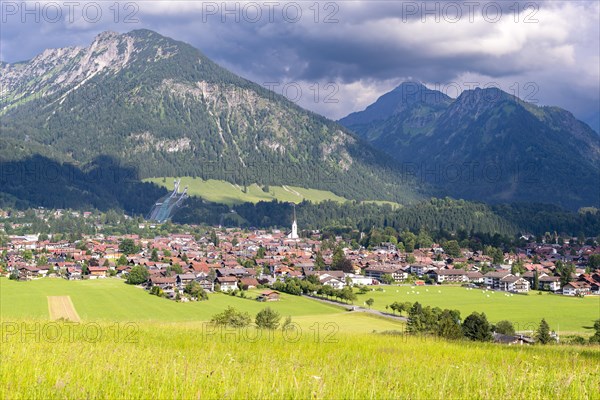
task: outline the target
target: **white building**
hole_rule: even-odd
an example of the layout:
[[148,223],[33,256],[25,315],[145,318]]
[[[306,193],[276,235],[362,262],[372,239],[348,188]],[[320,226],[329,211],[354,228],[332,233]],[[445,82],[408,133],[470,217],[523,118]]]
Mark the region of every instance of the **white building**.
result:
[[373,283],[373,278],[360,275],[352,274],[348,273],[344,276],[351,279],[352,285],[372,285]]
[[299,238],[298,233],[297,225],[295,207],[295,203],[294,205],[294,217],[292,225],[292,229],[291,233],[287,235],[287,238],[292,239],[297,239]]

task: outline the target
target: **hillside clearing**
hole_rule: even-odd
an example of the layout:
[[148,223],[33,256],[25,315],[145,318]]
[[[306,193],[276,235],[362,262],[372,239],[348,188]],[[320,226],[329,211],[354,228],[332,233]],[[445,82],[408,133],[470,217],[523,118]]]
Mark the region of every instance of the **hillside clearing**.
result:
[[[348,199],[337,195],[330,191],[286,185],[280,186],[269,186],[266,193],[262,187],[255,183],[246,186],[245,191],[243,186],[225,181],[212,179],[206,180],[190,177],[181,177],[180,191],[186,186],[190,195],[199,197],[207,201],[224,204],[231,206],[247,202],[256,203],[260,201],[272,201],[277,200],[283,202],[299,203],[305,200],[315,203],[326,201],[334,201],[340,203],[349,201]],[[167,177],[165,178],[148,178],[143,181],[150,182],[170,190],[174,189],[174,180],[180,178]],[[397,203],[389,201],[367,200],[363,203],[384,204],[390,205],[393,209],[402,206]]]
[[[262,187],[255,183],[246,186],[245,191],[243,186],[224,181],[211,179],[209,180],[203,180],[200,178],[186,177],[182,177],[180,188],[188,186],[188,193],[193,196],[201,197],[203,199],[212,202],[230,205],[240,204],[246,202],[256,203],[260,201],[271,201],[276,200],[286,202],[300,203],[305,200],[317,203],[328,200],[334,201],[342,203],[348,200],[329,191],[303,188],[291,186],[269,186],[268,192],[263,191]],[[161,178],[148,178],[143,181],[152,182],[169,190],[173,190],[175,177]]]

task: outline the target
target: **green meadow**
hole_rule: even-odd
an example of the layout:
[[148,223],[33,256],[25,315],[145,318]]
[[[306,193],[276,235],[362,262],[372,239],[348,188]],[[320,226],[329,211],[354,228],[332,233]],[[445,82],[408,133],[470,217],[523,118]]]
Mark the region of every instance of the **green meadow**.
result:
[[[221,399],[226,398],[313,399],[404,399],[462,398],[477,399],[502,398],[510,399],[541,398],[600,399],[600,348],[596,346],[507,346],[488,343],[452,342],[430,337],[418,337],[384,333],[404,331],[404,323],[359,312],[349,312],[340,307],[283,293],[279,302],[264,303],[223,294],[210,294],[208,302],[178,303],[153,296],[118,279],[74,281],[50,278],[19,283],[0,277],[1,350],[0,355],[0,399],[127,398]],[[251,326],[243,329],[218,328],[205,323],[214,315],[231,305],[252,315],[268,306],[293,319],[293,328],[288,331],[263,331]],[[48,321],[48,295],[70,297],[82,321],[78,323]],[[475,301],[474,293],[460,294],[461,288],[441,287],[440,306],[458,308],[457,301],[467,299]],[[398,298],[400,288],[411,291],[410,287],[386,287],[386,292],[370,292],[359,299],[374,297],[376,308],[385,308],[385,301]],[[426,292],[417,300],[423,301],[435,294]],[[538,297],[551,300],[550,295]]]
[[190,322],[209,321],[213,315],[221,312],[230,305],[253,316],[267,306],[277,311],[283,316],[291,316],[295,322],[306,328],[315,323],[322,325],[333,323],[335,329],[352,332],[366,332],[402,329],[403,325],[398,322],[359,313],[350,313],[339,307],[322,303],[311,299],[281,293],[281,300],[276,302],[262,303],[254,300],[259,291],[251,291],[245,299],[220,293],[210,294],[208,301],[184,303],[179,303],[150,295],[145,290],[125,284],[122,280],[113,278],[109,279],[74,281],[67,281],[63,279],[42,279],[25,282],[16,282],[0,277],[0,317],[5,321],[24,319],[49,319],[47,296],[70,296],[74,306],[82,321],[100,321],[135,322],[139,321],[158,322]]
[[[94,324],[93,329],[82,324],[66,328],[66,324],[52,323],[51,335],[33,321],[21,321],[30,333],[24,336],[17,330],[9,331],[3,326],[0,362],[0,398],[23,399],[105,398],[214,399],[232,398],[281,399],[540,399],[599,399],[600,351],[597,347],[559,346],[506,346],[490,344],[439,341],[434,339],[375,334],[337,333],[327,336],[317,336],[308,331],[245,332],[232,330],[225,333],[209,332],[193,325],[138,322],[135,330],[120,336],[114,324]],[[41,333],[37,337],[30,332],[38,329]]]
[[527,295],[516,295],[508,296],[503,292],[483,291],[479,289],[468,290],[463,287],[440,285],[442,286],[382,286],[383,291],[375,290],[359,296],[355,303],[361,305],[369,298],[374,298],[373,308],[382,311],[389,311],[385,307],[396,301],[413,303],[417,301],[424,305],[435,307],[455,309],[459,310],[464,318],[474,311],[479,312],[485,312],[489,320],[495,322],[506,319],[514,323],[517,330],[529,330],[536,329],[541,319],[545,318],[553,330],[558,330],[562,333],[570,333],[591,334],[594,320],[600,318],[600,297],[596,296],[582,298],[568,297],[560,295],[554,295],[544,292],[539,296],[537,291],[531,292]]
[[[222,311],[230,305],[253,316],[267,305],[254,300],[259,290],[250,291],[245,299],[220,293],[210,294],[207,302],[178,303],[150,295],[142,289],[128,285],[116,278],[96,280],[68,281],[61,279],[43,279],[26,282],[16,282],[0,277],[0,315],[1,319],[22,318],[48,319],[47,296],[69,296],[82,320],[180,322],[208,321],[213,315]],[[436,287],[382,286],[383,291],[375,290],[359,296],[355,304],[363,306],[368,297],[375,299],[372,308],[382,311],[391,311],[385,307],[395,301],[420,303],[434,307],[459,309],[463,318],[474,311],[485,312],[491,322],[507,319],[513,322],[518,330],[531,330],[536,328],[542,318],[547,320],[552,329],[564,333],[591,334],[594,320],[600,318],[600,297],[575,298],[548,294],[538,295],[536,291],[526,295],[507,296],[502,292],[496,292],[441,285]],[[335,322],[353,332],[369,332],[376,330],[397,329],[398,322],[357,313],[350,313],[341,308],[306,298],[282,293],[280,301],[267,304],[284,316],[290,315],[307,326],[312,320],[322,323]]]
[[[219,180],[203,180],[200,178],[186,177],[182,177],[180,187],[182,191],[185,186],[188,186],[188,193],[212,202],[233,205],[248,202],[256,203],[260,201],[270,201],[277,200],[287,202],[299,203],[306,200],[316,203],[328,200],[339,202],[344,202],[348,200],[329,191],[303,188],[294,186],[270,186],[268,192],[265,192],[256,184],[247,185],[245,193],[242,186]],[[166,177],[164,183],[162,178],[149,178],[144,180],[148,182],[152,182],[169,190],[173,190],[174,186],[174,177]]]

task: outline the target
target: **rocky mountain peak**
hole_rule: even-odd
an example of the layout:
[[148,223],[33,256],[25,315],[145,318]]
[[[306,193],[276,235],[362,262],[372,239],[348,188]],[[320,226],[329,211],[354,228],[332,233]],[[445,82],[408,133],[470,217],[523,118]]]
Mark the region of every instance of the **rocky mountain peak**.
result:
[[443,107],[449,104],[452,100],[450,97],[439,91],[429,89],[421,83],[416,81],[406,81],[401,84],[391,91],[378,98],[376,102],[369,106],[362,112],[353,113],[339,121],[348,126],[355,124],[364,124],[386,119],[394,115],[400,114],[416,106],[425,105],[436,107]]
[[2,121],[3,131],[0,140],[27,141],[32,144],[22,151],[56,155],[56,159],[86,165],[100,156],[106,156],[135,165],[140,176],[201,176],[206,179],[223,179],[235,183],[285,184],[328,189],[357,199],[377,198],[406,201],[418,197],[416,185],[409,186],[400,176],[382,172],[394,167],[391,160],[367,146],[334,122],[304,110],[288,100],[219,66],[190,45],[147,30],[137,30],[126,33],[102,32],[86,47],[68,50],[52,50],[0,76],[1,88],[9,80],[14,83],[8,91]]

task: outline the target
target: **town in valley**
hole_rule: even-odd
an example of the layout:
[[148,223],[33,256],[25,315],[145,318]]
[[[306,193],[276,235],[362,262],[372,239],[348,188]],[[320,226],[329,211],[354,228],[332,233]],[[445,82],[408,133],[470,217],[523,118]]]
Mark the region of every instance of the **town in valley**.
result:
[[[347,287],[373,287],[385,285],[407,285],[412,286],[453,285],[504,292],[510,295],[525,295],[535,291],[567,296],[600,296],[600,244],[595,237],[561,237],[550,233],[538,238],[532,235],[520,235],[517,245],[508,249],[485,245],[469,248],[469,241],[445,240],[436,244],[427,232],[397,232],[391,228],[367,232],[349,231],[339,235],[315,230],[298,232],[297,220],[293,220],[290,230],[189,227],[191,231],[166,232],[157,224],[147,221],[135,222],[147,234],[80,234],[76,240],[67,234],[7,234],[7,232],[28,230],[27,223],[4,222],[1,248],[2,274],[16,280],[53,279],[61,278],[69,280],[113,278],[127,280],[132,271],[143,271],[143,279],[136,283],[166,298],[179,301],[197,300],[184,289],[193,281],[205,292],[242,292],[249,289],[263,288],[266,297],[287,280],[309,280],[319,286],[339,291]],[[60,219],[67,216],[76,217],[92,225],[100,232],[105,228],[98,215],[91,212],[37,210],[38,218]],[[23,212],[0,213],[6,221],[23,216]]]

